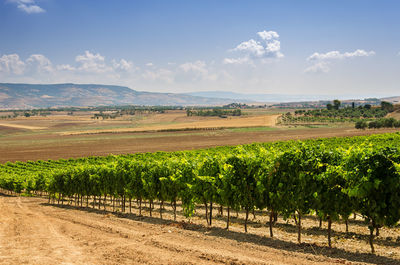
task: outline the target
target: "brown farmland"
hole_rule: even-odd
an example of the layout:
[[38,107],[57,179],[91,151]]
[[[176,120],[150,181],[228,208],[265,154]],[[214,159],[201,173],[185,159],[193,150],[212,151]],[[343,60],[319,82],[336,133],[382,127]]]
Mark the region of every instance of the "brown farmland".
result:
[[49,159],[70,158],[89,156],[143,152],[187,150],[227,145],[249,144],[255,142],[267,142],[280,140],[305,139],[323,137],[335,137],[361,135],[397,131],[393,129],[373,130],[356,130],[348,125],[313,128],[299,127],[295,128],[281,127],[274,125],[277,115],[254,111],[248,116],[223,118],[215,117],[187,117],[184,111],[170,111],[163,114],[148,114],[124,117],[113,120],[98,120],[92,118],[93,112],[78,112],[71,116],[61,113],[57,113],[44,117],[21,118],[2,120],[0,124],[0,164],[9,161],[45,160]]
[[305,139],[325,137],[340,137],[399,131],[394,129],[380,130],[368,130],[362,131],[349,128],[315,128],[313,129],[279,129],[268,131],[251,131],[240,132],[228,130],[202,131],[187,131],[155,133],[154,132],[136,133],[88,135],[72,136],[49,135],[45,134],[22,136],[16,137],[12,139],[0,139],[0,162],[17,161],[57,159],[64,158],[64,159],[91,156],[102,156],[112,154],[122,154],[142,152],[169,151],[187,150],[220,146],[227,145],[232,145],[247,144],[255,142],[268,142],[282,140]]

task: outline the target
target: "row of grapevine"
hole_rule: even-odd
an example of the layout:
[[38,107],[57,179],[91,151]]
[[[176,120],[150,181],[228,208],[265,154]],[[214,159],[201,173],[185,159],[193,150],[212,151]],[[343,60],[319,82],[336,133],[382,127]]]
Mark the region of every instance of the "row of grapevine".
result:
[[199,206],[205,206],[207,224],[212,225],[212,211],[216,204],[227,209],[227,228],[229,228],[230,211],[244,211],[246,233],[249,214],[256,209],[260,211],[268,210],[270,215],[270,236],[273,236],[273,220],[278,213],[285,218],[294,217],[298,227],[298,241],[301,242],[302,216],[309,214],[315,214],[328,222],[328,245],[331,246],[331,223],[340,219],[347,220],[352,212],[357,212],[363,216],[370,229],[370,237],[371,251],[374,252],[373,231],[383,226],[394,226],[400,218],[400,133],[369,136],[253,144],[240,146],[168,153],[163,152],[66,160],[6,163],[0,167],[0,188],[18,193],[45,192],[51,201],[74,201],[82,206],[84,199],[89,206],[89,198],[94,200],[93,206],[106,207],[107,200],[111,200],[114,209],[116,200],[121,202],[123,212],[126,202],[137,201],[139,205],[139,214],[142,214],[142,202],[149,203],[150,216],[156,200],[160,205],[160,218],[162,218],[164,202],[172,205],[176,219],[177,202],[181,203],[183,212],[186,217],[191,217]]

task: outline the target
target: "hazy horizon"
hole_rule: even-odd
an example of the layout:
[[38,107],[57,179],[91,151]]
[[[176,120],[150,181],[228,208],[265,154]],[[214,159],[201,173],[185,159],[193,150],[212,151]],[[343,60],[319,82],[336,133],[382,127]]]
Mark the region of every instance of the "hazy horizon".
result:
[[226,91],[238,93],[304,95],[315,95],[346,98],[399,96],[400,92],[399,86],[400,52],[400,33],[397,29],[400,25],[400,1],[347,0],[327,1],[308,0],[302,1],[225,1],[99,1],[95,3],[87,1],[23,0],[3,0],[0,4],[0,32],[2,39],[0,46],[0,82],[21,83],[89,83],[126,86],[139,91],[185,93],[208,91]]

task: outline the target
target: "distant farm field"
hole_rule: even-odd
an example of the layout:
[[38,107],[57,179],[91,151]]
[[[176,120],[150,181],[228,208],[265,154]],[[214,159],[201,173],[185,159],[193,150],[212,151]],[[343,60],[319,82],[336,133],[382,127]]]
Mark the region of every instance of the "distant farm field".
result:
[[394,129],[382,130],[356,130],[350,125],[310,126],[300,126],[282,127],[275,124],[278,111],[254,110],[244,111],[244,116],[223,118],[217,117],[187,117],[185,111],[175,110],[157,114],[143,114],[119,117],[115,119],[93,119],[94,112],[82,111],[69,115],[65,112],[54,112],[45,117],[38,116],[32,117],[18,117],[14,119],[4,119],[0,121],[0,162],[55,159],[96,155],[121,154],[125,153],[184,150],[229,145],[245,144],[255,142],[265,142],[282,140],[316,138],[321,137],[349,136],[394,131]]
[[209,117],[187,116],[185,110],[173,110],[162,113],[146,113],[119,117],[115,119],[94,119],[95,112],[87,111],[78,111],[69,116],[67,112],[53,112],[48,116],[21,117],[0,120],[0,162],[54,159],[98,155],[118,154],[142,152],[169,151],[186,150],[227,145],[247,144],[254,142],[265,142],[281,140],[302,139],[323,137],[350,136],[395,131],[394,129],[382,130],[370,130],[362,131],[354,129],[351,124],[344,125],[294,126],[283,127],[275,124],[280,113],[276,110],[252,109],[243,111],[243,115],[239,117]]

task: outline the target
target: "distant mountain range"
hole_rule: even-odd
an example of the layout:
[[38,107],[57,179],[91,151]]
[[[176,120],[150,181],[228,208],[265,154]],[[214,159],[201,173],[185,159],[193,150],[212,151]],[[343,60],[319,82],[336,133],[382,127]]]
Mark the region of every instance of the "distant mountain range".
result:
[[0,109],[24,109],[37,108],[60,107],[78,107],[120,105],[146,105],[153,106],[160,105],[183,106],[194,106],[223,105],[238,101],[230,99],[201,97],[184,94],[168,93],[156,93],[136,91],[127,87],[119,86],[91,84],[22,84],[0,83]]
[[[250,94],[230,92],[220,91],[203,91],[199,92],[186,93],[187,95],[204,97],[215,98],[227,98],[235,100],[242,102],[252,102],[275,103],[302,102],[327,101],[332,101],[333,99],[348,100],[348,101],[355,100],[362,100],[366,97],[362,97],[355,95],[335,95],[337,96],[329,95],[314,95],[300,94],[296,95],[278,94],[256,94],[248,93]],[[379,98],[379,99],[387,101],[398,104],[400,101],[400,97],[393,97]]]
[[201,92],[196,92],[186,93],[186,95],[205,97],[216,98],[227,98],[237,100],[243,102],[243,101],[271,103],[284,102],[314,101],[321,100],[329,100],[332,98],[328,96],[318,95],[296,95],[274,94],[248,94],[231,92],[221,91],[203,91]]
[[[209,91],[180,94],[176,93],[160,93],[136,91],[127,87],[121,86],[90,84],[74,84],[70,83],[62,84],[24,84],[0,83],[0,109],[22,109],[58,107],[80,107],[99,106],[122,105],[138,105],[155,106],[159,105],[182,106],[211,106],[224,105],[232,103],[245,103],[249,104],[258,102],[263,103],[300,102],[326,100],[333,100],[330,96],[314,95],[294,95],[272,94],[250,94],[219,91]],[[400,102],[400,96],[382,99],[395,103]]]

